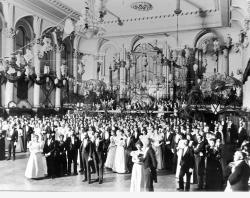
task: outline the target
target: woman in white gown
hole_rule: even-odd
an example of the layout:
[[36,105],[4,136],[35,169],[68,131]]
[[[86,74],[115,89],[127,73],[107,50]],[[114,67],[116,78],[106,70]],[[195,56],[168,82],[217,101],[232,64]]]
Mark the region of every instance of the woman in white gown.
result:
[[176,174],[176,178],[179,178],[180,170],[181,166],[180,168],[180,162],[184,146],[184,141],[186,141],[182,139],[184,139],[182,135],[180,134],[178,134],[179,138],[180,138],[178,143],[177,150],[177,157],[178,155],[177,161]]
[[107,158],[105,163],[105,167],[108,168],[112,169],[114,167],[114,163],[116,151],[116,147],[115,138],[116,138],[115,131],[112,131],[111,134],[110,140],[110,144],[108,149]]
[[40,143],[39,138],[39,136],[38,135],[34,135],[34,137],[33,141],[29,142],[28,147],[30,152],[30,156],[28,161],[25,173],[25,177],[32,179],[39,178],[41,178],[45,176],[45,172],[44,163],[42,158],[42,154],[44,145],[44,143],[42,140]]
[[139,192],[144,191],[145,176],[144,169],[144,165],[142,161],[141,162],[140,157],[143,157],[142,143],[139,140],[136,144],[136,146],[138,150],[134,151],[132,151],[130,155],[132,156],[132,160],[134,163],[132,170],[131,180],[130,191],[131,192]]
[[116,151],[114,163],[113,171],[119,173],[125,173],[127,172],[126,161],[126,154],[125,149],[126,141],[125,137],[122,133],[122,132],[118,130],[117,132],[117,136],[115,141],[117,146]]

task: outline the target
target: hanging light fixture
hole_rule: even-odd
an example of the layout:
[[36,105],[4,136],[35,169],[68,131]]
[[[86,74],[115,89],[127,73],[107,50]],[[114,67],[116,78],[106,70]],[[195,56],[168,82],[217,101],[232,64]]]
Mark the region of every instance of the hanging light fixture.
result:
[[93,37],[94,36],[99,35],[100,37],[103,33],[104,35],[105,30],[102,24],[103,22],[103,18],[106,14],[105,4],[104,0],[97,0],[95,5],[91,4],[90,3],[88,0],[85,0],[84,3],[85,4],[81,14],[82,14],[79,21],[76,23],[75,27],[76,31],[84,34],[88,39]]

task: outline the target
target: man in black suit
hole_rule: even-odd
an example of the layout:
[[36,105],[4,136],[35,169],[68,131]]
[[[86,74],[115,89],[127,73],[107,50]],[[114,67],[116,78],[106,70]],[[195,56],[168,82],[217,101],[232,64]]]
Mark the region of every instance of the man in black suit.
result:
[[181,166],[180,170],[179,179],[179,187],[177,190],[183,191],[184,189],[184,183],[183,178],[186,174],[186,180],[185,191],[189,191],[190,189],[190,179],[194,166],[194,157],[192,149],[188,146],[188,140],[184,140],[184,146],[181,159],[180,162],[180,166]]
[[244,153],[240,151],[236,151],[234,155],[234,166],[232,172],[229,177],[228,179],[231,186],[232,191],[248,191],[248,183],[250,175],[250,170],[249,166],[245,161],[245,155]]
[[99,184],[102,184],[103,180],[104,164],[105,159],[104,155],[105,149],[105,143],[104,139],[101,138],[100,134],[97,134],[95,141],[95,144],[92,146],[94,147],[92,155],[93,161],[94,159],[95,168],[97,172],[98,179],[95,181],[99,181]]
[[91,156],[93,156],[93,144],[90,140],[87,133],[85,131],[83,135],[82,148],[82,160],[84,172],[84,177],[85,177],[83,181],[84,182],[88,180],[89,185],[91,182],[91,178],[90,165],[90,161],[92,161],[93,160]]
[[6,136],[8,149],[8,156],[7,160],[10,160],[11,158],[11,151],[13,151],[13,160],[15,160],[15,150],[18,139],[18,133],[16,127],[16,125],[15,125],[11,127],[10,127],[8,131]]
[[66,175],[67,173],[67,167],[66,150],[66,142],[64,142],[64,135],[60,135],[59,137],[59,141],[56,141],[56,149],[57,147],[56,154],[56,161],[55,159],[57,169],[56,172],[57,172],[57,176]]
[[174,152],[173,154],[174,148],[174,133],[171,132],[169,126],[167,126],[166,129],[166,131],[164,135],[164,141],[165,143],[164,148],[165,152],[163,154],[165,155],[166,163],[166,169],[173,170],[173,162]]
[[206,152],[205,141],[204,142],[203,137],[198,134],[196,136],[197,140],[197,144],[194,148],[195,166],[197,176],[198,186],[198,190],[199,190],[203,189],[204,183],[205,165],[205,150]]
[[147,138],[144,143],[146,147],[145,150],[143,158],[144,165],[145,171],[145,190],[148,191],[154,191],[153,182],[153,181],[157,182],[157,171],[156,173],[157,163],[155,153],[152,147],[151,143],[151,139],[149,138]]
[[245,128],[245,123],[242,121],[240,124],[239,130],[238,130],[237,145],[238,147],[242,147],[241,146],[244,140],[248,140],[248,137],[247,132]]
[[74,172],[73,175],[78,175],[77,170],[77,164],[78,150],[80,146],[79,140],[76,136],[75,134],[71,134],[71,136],[67,138],[66,143],[67,147],[66,145],[67,152],[68,162],[68,175],[71,175],[71,165],[73,161]]
[[24,137],[24,150],[26,153],[27,149],[27,144],[30,140],[31,142],[31,134],[33,134],[33,128],[29,126],[29,124],[26,120],[23,127]]
[[127,167],[129,172],[131,173],[132,171],[133,164],[132,160],[132,156],[130,155],[131,151],[136,150],[135,145],[135,140],[134,136],[132,136],[130,131],[128,131],[126,135],[127,135],[126,143],[126,147]]
[[44,155],[45,153],[47,168],[47,177],[51,177],[53,179],[55,176],[55,153],[56,149],[55,138],[55,134],[47,134],[47,139],[46,139],[43,151]]

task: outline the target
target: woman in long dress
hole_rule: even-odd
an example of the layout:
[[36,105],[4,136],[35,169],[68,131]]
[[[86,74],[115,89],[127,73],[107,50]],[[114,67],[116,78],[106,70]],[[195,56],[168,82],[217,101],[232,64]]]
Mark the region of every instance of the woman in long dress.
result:
[[142,144],[139,140],[136,144],[137,151],[132,151],[130,155],[132,156],[132,160],[134,164],[132,169],[131,182],[130,188],[130,192],[140,192],[144,190],[145,176],[144,169],[144,165],[142,161],[140,159],[141,156],[143,156]]
[[184,144],[184,137],[180,134],[178,134],[180,139],[179,140],[177,148],[177,161],[176,174],[176,178],[179,178],[180,170],[181,167],[180,166],[181,157],[183,153],[181,152],[183,152]]
[[126,153],[125,151],[126,141],[125,137],[122,132],[118,130],[117,132],[116,143],[117,146],[116,151],[114,163],[113,171],[119,173],[125,173],[127,172],[126,161]]
[[163,168],[162,152],[162,148],[161,145],[163,141],[164,136],[162,135],[164,134],[160,133],[156,130],[154,131],[153,140],[153,149],[155,150],[157,163],[157,168],[158,170],[162,170]]
[[23,131],[19,125],[17,128],[18,136],[18,140],[16,148],[16,152],[24,152],[23,136]]
[[116,145],[115,140],[116,136],[115,131],[113,131],[111,132],[110,143],[108,149],[106,162],[105,163],[105,167],[108,168],[112,169],[114,165],[115,156],[116,152]]
[[44,163],[42,157],[42,153],[44,145],[44,143],[42,140],[40,143],[39,138],[39,136],[38,135],[34,135],[34,140],[30,142],[29,143],[28,147],[30,152],[30,156],[28,161],[25,173],[25,177],[32,179],[41,178],[45,176],[45,172]]

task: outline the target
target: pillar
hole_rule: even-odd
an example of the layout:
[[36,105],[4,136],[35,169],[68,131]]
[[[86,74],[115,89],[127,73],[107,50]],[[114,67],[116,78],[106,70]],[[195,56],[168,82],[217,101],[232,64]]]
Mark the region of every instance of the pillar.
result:
[[169,67],[170,66],[166,65],[166,95],[168,99],[169,97]]
[[[40,59],[38,55],[38,53],[39,53],[37,48],[38,48],[37,44],[35,44],[34,47],[34,52],[35,50],[34,57],[34,62],[35,72],[37,76],[37,79],[41,78],[40,77]],[[40,105],[40,85],[39,85],[35,83],[34,82],[34,87],[33,100],[33,104],[34,108],[38,108]]]
[[[157,79],[157,58],[155,57],[153,57],[153,69],[154,81],[156,81]],[[155,83],[156,82],[154,82],[154,83]]]
[[122,66],[120,68],[120,95],[122,95],[125,88],[125,77],[126,71],[125,70],[125,66],[122,62]]
[[113,88],[111,87],[113,86],[112,83],[112,68],[110,64],[109,71],[109,85],[112,91]]
[[[77,77],[78,73],[77,74],[78,66],[78,59],[77,61],[78,56],[78,52],[75,48],[74,50],[73,55],[73,75],[75,80],[77,81]],[[75,95],[77,92],[77,84],[74,84],[74,90],[73,91]]]
[[[14,12],[15,8],[13,4],[8,1],[2,1],[3,12],[6,23],[7,21],[7,26],[5,30],[6,32],[5,38],[6,42],[5,49],[5,56],[10,57],[11,57],[11,55],[14,51],[14,40],[15,36],[14,21]],[[10,102],[14,100],[14,84],[8,81],[6,82],[5,97],[5,105],[4,105],[7,109],[9,102]]]
[[243,107],[247,107],[249,111],[250,109],[250,76],[248,76],[247,80],[243,86]]
[[[61,79],[61,56],[62,46],[58,45],[56,47],[56,77],[59,79]],[[56,90],[55,99],[55,106],[56,108],[60,108],[61,106],[61,88],[58,88],[57,86]]]
[[[42,20],[40,17],[34,16],[33,24],[34,30],[34,32],[36,37],[35,39],[37,40],[33,47],[34,55],[34,62],[35,72],[38,80],[40,77],[40,59],[43,57],[40,57],[40,45],[42,44],[40,39],[39,38],[41,34],[41,26]],[[38,108],[40,105],[40,85],[34,83],[33,102],[33,106],[34,108]]]
[[228,76],[229,74],[229,51],[226,47],[223,51],[223,70],[222,70],[225,75]]

